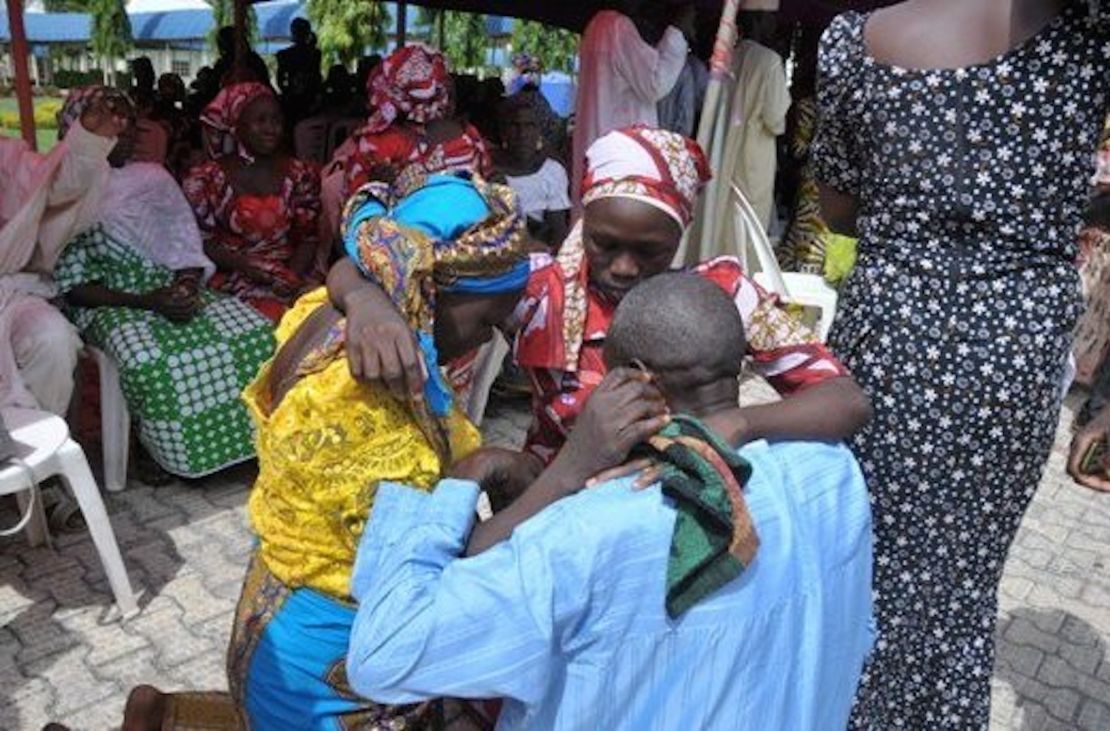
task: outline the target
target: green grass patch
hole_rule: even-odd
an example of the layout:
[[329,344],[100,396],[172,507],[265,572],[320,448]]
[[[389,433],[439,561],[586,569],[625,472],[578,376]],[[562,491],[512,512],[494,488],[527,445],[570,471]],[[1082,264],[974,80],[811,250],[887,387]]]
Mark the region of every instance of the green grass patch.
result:
[[[33,101],[37,144],[40,152],[46,152],[55,145],[57,136],[55,115],[61,107],[63,100],[58,98],[50,97],[35,97]],[[20,137],[20,123],[17,99],[10,97],[2,97],[0,101],[0,135],[15,137]]]

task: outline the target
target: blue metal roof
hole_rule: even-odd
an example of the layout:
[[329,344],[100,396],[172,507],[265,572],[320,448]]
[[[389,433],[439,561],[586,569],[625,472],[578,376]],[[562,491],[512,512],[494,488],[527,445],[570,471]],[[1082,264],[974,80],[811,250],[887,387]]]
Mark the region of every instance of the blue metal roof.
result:
[[[130,13],[133,37],[138,43],[177,42],[205,39],[213,26],[212,10],[207,8]],[[87,43],[90,36],[90,15],[83,13],[55,13],[27,12],[23,17],[28,40],[31,44],[72,43]],[[305,3],[298,0],[278,0],[274,2],[260,2],[253,6],[256,14],[260,41],[285,40],[289,38],[289,24],[296,17],[307,17]],[[487,31],[492,37],[511,34],[513,19],[504,17],[489,16],[486,21]],[[10,41],[10,34],[6,12],[0,10],[0,43]],[[410,4],[407,9],[407,24],[410,30],[416,30],[418,9]],[[395,4],[388,5],[391,29],[394,23]]]
[[129,13],[133,37],[137,42],[148,41],[166,41],[189,40],[206,37],[212,26],[213,20],[211,9],[183,9],[168,11]]
[[[83,43],[88,41],[90,34],[90,15],[82,13],[38,13],[26,12],[24,16],[24,25],[29,43]],[[0,11],[0,42],[10,42],[10,30],[6,11]]]
[[[163,42],[186,41],[206,38],[213,26],[212,9],[200,8],[149,12],[129,13],[133,37],[138,42]],[[26,12],[23,18],[29,43],[35,44],[64,43],[87,43],[90,37],[91,16],[84,13],[54,13]],[[254,4],[261,39],[288,39],[290,23],[294,17],[306,17],[303,2],[285,0]],[[10,32],[6,11],[0,11],[0,42],[10,42]]]

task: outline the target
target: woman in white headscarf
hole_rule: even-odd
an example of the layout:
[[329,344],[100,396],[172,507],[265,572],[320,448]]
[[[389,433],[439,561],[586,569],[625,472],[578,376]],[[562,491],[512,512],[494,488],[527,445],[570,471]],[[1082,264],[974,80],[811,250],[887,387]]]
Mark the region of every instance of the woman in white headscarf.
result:
[[66,412],[73,389],[73,374],[81,343],[72,327],[50,302],[56,293],[49,276],[66,241],[94,219],[103,180],[109,169],[105,159],[128,120],[117,98],[102,94],[87,102],[83,112],[47,156],[30,150],[24,141],[0,137],[0,405],[42,409],[60,415]]
[[[215,268],[205,255],[197,223],[185,197],[170,174],[160,164],[128,162],[133,149],[133,136],[124,134],[110,156],[111,166],[97,223],[71,241],[58,262],[54,276],[59,290],[65,296],[67,314],[89,342],[104,350],[118,365],[129,410],[137,422],[139,442],[162,469],[178,476],[199,477],[254,456],[252,424],[238,395],[273,351],[272,324],[246,304],[234,298],[210,292],[202,286]],[[66,107],[81,106],[84,96],[75,92]]]

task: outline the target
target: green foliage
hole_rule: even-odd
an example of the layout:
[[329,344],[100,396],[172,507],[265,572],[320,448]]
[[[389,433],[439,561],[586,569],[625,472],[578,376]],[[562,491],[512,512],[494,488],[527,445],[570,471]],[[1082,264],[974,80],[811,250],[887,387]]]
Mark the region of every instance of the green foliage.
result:
[[111,60],[123,58],[133,45],[131,24],[126,12],[123,0],[88,0],[88,10],[92,16],[92,23],[90,44],[94,53],[103,58]]
[[90,0],[44,0],[43,3],[44,10],[48,12],[88,12],[91,4]]
[[[212,7],[213,15],[213,26],[208,35],[207,40],[209,48],[213,51],[217,50],[216,39],[219,29],[225,26],[234,25],[234,0],[204,0]],[[257,17],[252,4],[248,7],[247,14],[248,42],[253,45],[260,39],[257,26]]]
[[[56,116],[63,103],[62,99],[36,98],[34,105],[34,121],[37,129],[57,129]],[[7,108],[0,110],[0,128],[16,131],[20,130],[20,115],[17,107],[9,109]]]
[[578,34],[567,30],[548,26],[542,23],[517,19],[514,23],[511,44],[514,52],[524,52],[540,57],[545,70],[573,73],[577,56],[579,41]]
[[318,38],[318,45],[326,66],[337,62],[347,64],[363,55],[367,49],[380,49],[386,47],[390,18],[384,3],[368,0],[308,0],[307,13]]
[[64,89],[70,89],[77,88],[93,84],[98,84],[102,83],[103,77],[103,71],[97,67],[84,72],[76,70],[60,69],[54,72],[53,77],[53,82],[56,87]]
[[[472,70],[485,65],[490,38],[487,32],[485,15],[451,11],[443,11],[438,22],[443,24],[444,48],[441,49],[445,55],[452,71]],[[439,30],[437,26],[435,38],[439,38]]]

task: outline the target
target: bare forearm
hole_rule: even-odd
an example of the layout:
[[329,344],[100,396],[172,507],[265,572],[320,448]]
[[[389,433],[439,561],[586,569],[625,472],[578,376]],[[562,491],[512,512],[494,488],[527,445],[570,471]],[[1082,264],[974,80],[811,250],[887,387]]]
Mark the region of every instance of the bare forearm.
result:
[[221,270],[248,273],[253,269],[246,257],[212,241],[204,243],[204,250],[209,259]]
[[779,402],[742,408],[738,410],[744,421],[744,441],[766,440],[801,440],[840,441],[852,436],[868,423],[872,414],[870,401],[852,378],[840,377],[811,386]]
[[391,311],[396,310],[393,304],[379,286],[362,275],[352,261],[346,258],[342,258],[331,267],[327,277],[327,285],[329,296],[333,305],[342,312],[347,313],[348,307],[353,298],[366,298],[366,303],[371,306],[387,308]]
[[316,242],[310,239],[305,239],[300,241],[295,250],[292,258],[289,263],[289,267],[295,272],[300,275],[304,275],[310,272],[318,246]]
[[474,528],[467,546],[466,555],[471,556],[481,553],[511,536],[514,529],[562,497],[583,486],[588,476],[583,477],[567,460],[557,459],[540,474],[527,490],[509,506]]
[[116,291],[98,284],[90,284],[75,287],[67,292],[65,297],[67,302],[72,306],[89,308],[104,307],[126,307],[138,309],[148,309],[148,303],[145,295]]

